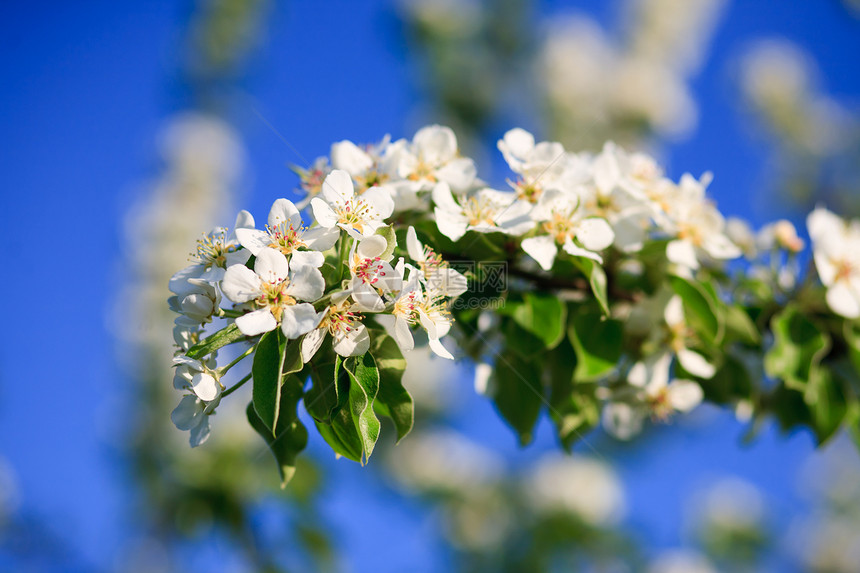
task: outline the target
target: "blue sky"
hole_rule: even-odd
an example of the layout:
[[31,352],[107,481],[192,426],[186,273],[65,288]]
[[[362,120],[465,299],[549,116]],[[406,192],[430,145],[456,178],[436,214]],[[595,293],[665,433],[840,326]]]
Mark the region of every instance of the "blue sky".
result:
[[[100,430],[117,412],[110,407],[126,382],[117,376],[105,314],[117,283],[120,223],[134,184],[151,175],[156,164],[153,137],[164,118],[184,106],[186,94],[176,80],[178,44],[189,9],[189,2],[93,2],[84,4],[53,2],[50,8],[23,1],[0,4],[0,71],[4,80],[0,100],[2,231],[9,256],[2,286],[6,307],[0,358],[0,454],[15,468],[23,506],[52,522],[89,564],[106,565],[123,534],[123,477]],[[243,206],[262,216],[273,199],[293,188],[296,178],[283,166],[325,154],[330,144],[343,138],[369,142],[386,133],[408,137],[417,125],[413,104],[417,96],[400,36],[385,2],[356,3],[343,1],[329,3],[293,2],[280,5],[267,16],[268,39],[250,69],[237,121],[249,148],[253,184],[247,189]],[[825,87],[836,96],[857,103],[860,87],[856,58],[860,51],[860,20],[851,18],[839,2],[767,0],[756,3],[735,1],[718,31],[711,57],[694,84],[700,107],[699,127],[689,140],[669,147],[670,173],[713,171],[717,175],[711,190],[723,211],[763,223],[781,210],[756,199],[766,179],[763,144],[750,136],[731,84],[731,63],[745,43],[762,36],[782,35],[805,46],[822,66]],[[736,473],[763,487],[786,515],[802,504],[794,495],[796,470],[813,448],[806,433],[783,438],[768,430],[750,449],[737,446],[742,429],[722,413],[711,424],[661,432],[649,447],[618,458],[631,500],[631,519],[655,546],[678,546],[683,499],[711,476]],[[460,425],[473,436],[522,464],[553,445],[549,427],[543,423],[535,447],[518,452],[512,436],[485,401],[471,397],[476,413]],[[376,506],[381,516],[379,530],[395,537],[421,529],[421,512],[384,499]],[[358,528],[343,527],[347,550],[360,551],[368,570],[388,541]],[[376,563],[385,571],[395,563],[409,564],[422,551],[432,566],[432,547],[412,548]],[[610,3],[544,3],[547,14],[573,5],[598,12],[604,23],[612,20]],[[333,520],[349,509],[350,488],[334,492],[326,510]],[[374,474],[339,463],[343,478],[368,485]],[[258,116],[262,115],[303,156],[298,158]],[[462,380],[462,393],[472,393],[470,381]]]

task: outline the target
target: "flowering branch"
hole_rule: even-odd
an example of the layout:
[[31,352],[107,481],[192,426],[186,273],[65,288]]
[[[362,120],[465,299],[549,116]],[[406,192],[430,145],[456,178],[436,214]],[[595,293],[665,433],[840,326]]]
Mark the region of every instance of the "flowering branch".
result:
[[[821,207],[808,217],[814,257],[804,275],[797,260],[805,245],[789,222],[779,221],[754,234],[744,222],[725,219],[705,194],[711,175],[670,181],[652,158],[607,144],[598,155],[578,154],[514,128],[497,144],[513,174],[508,191],[490,188],[478,178],[474,162],[460,154],[452,130],[430,125],[412,138],[362,147],[343,140],[302,175],[305,215],[289,199],[276,199],[261,230],[247,211],[239,212],[232,234],[218,228],[200,240],[191,264],[172,277],[170,306],[178,313],[175,387],[187,392],[172,416],[178,428],[191,431],[191,445],[200,445],[209,435],[209,419],[222,399],[253,379],[248,421],[269,442],[286,484],[309,433],[295,413],[301,401],[335,454],[366,463],[380,433],[379,415],[392,418],[400,439],[412,428],[412,399],[400,381],[418,329],[439,358],[454,359],[442,340],[453,328],[462,353],[483,365],[477,387],[486,388],[501,415],[526,444],[542,411],[548,412],[565,447],[598,423],[619,439],[633,438],[647,421],[665,422],[706,400],[735,408],[743,417],[774,415],[786,429],[805,424],[822,443],[844,426],[856,429],[860,414],[860,223],[847,223]],[[253,353],[251,372],[226,391],[219,381],[222,374]],[[218,349],[230,344],[250,344],[243,354],[221,369],[216,367]],[[226,326],[203,338],[214,318],[225,320]],[[762,380],[749,365],[757,357],[769,381]],[[224,296],[235,306],[221,309]]]

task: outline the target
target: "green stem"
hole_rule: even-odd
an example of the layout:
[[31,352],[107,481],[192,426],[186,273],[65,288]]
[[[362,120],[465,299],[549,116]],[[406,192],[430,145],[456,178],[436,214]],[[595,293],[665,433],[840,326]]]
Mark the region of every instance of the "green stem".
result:
[[235,384],[229,388],[222,392],[221,397],[223,398],[229,395],[245,384],[247,381],[251,379],[252,375],[253,374],[249,373]]
[[226,309],[220,308],[217,317],[236,318],[241,316],[244,314],[242,311],[231,309]]
[[249,355],[254,351],[256,347],[251,347],[224,367],[220,368],[221,374],[222,375],[228,371],[239,362],[243,359]]

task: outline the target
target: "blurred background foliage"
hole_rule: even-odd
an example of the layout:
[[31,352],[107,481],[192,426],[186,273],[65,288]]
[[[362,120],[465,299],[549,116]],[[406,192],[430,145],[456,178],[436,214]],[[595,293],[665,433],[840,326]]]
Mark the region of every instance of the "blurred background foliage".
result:
[[[205,446],[192,450],[167,416],[176,399],[170,368],[172,317],[165,304],[167,279],[184,261],[199,233],[232,220],[248,181],[245,144],[235,121],[246,75],[265,49],[270,2],[263,0],[208,0],[192,4],[181,42],[183,64],[174,70],[184,88],[184,105],[153,135],[162,158],[126,214],[123,268],[127,277],[115,304],[129,304],[140,329],[117,341],[117,363],[132,386],[116,449],[133,489],[128,521],[132,535],[115,564],[120,572],[216,570],[267,571],[364,570],[339,548],[338,537],[344,527],[362,527],[362,519],[327,522],[323,498],[340,484],[331,482],[334,461],[310,450],[287,490],[280,490],[273,462],[245,421],[241,398],[223,406],[218,426]],[[422,531],[453,571],[645,571],[657,573],[765,570],[766,563],[793,563],[796,571],[854,573],[860,560],[860,464],[849,446],[839,442],[800,480],[813,511],[787,526],[774,520],[767,493],[737,477],[715,479],[687,503],[685,547],[666,552],[650,551],[648,537],[625,520],[629,496],[612,460],[644,445],[617,444],[601,434],[572,456],[546,451],[519,465],[462,433],[455,380],[474,375],[470,367],[438,362],[420,347],[411,353],[405,381],[416,400],[416,427],[401,448],[384,439],[367,473],[367,495],[418,509],[429,517]],[[436,122],[453,127],[465,152],[480,159],[492,155],[498,130],[519,124],[573,149],[598,151],[605,140],[655,151],[694,132],[699,112],[692,85],[708,57],[711,40],[731,6],[729,0],[618,0],[612,21],[565,9],[549,18],[534,0],[410,0],[391,4],[389,13],[408,52],[403,55],[420,98],[414,114],[419,123]],[[763,38],[737,50],[734,90],[743,113],[749,116],[749,136],[767,146],[772,197],[789,197],[797,214],[823,201],[843,215],[860,215],[860,116],[855,104],[831,95],[812,55],[785,38]],[[80,570],[68,541],[16,502],[15,470],[0,462],[0,570]],[[844,19],[860,16],[857,1],[843,1]]]

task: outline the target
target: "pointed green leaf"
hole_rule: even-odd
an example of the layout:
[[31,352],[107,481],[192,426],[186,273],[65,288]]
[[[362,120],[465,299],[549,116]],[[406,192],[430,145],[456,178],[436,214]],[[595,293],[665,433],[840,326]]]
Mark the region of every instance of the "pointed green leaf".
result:
[[761,343],[761,335],[756,326],[745,309],[739,306],[731,305],[726,308],[726,336],[731,339],[736,340],[747,346],[759,346]]
[[493,371],[491,383],[494,403],[500,415],[517,434],[520,444],[525,445],[532,441],[534,427],[538,419],[544,400],[539,368],[509,350],[497,355]]
[[722,304],[716,299],[714,294],[703,287],[699,282],[676,276],[671,276],[670,281],[671,285],[676,294],[682,299],[685,311],[685,320],[691,326],[710,343],[720,344],[724,331],[724,317],[722,313]]
[[252,394],[254,407],[261,421],[273,432],[277,426],[280,409],[281,388],[284,375],[299,371],[302,367],[300,348],[300,340],[287,341],[279,328],[263,334],[256,348],[252,367],[253,389]]
[[336,454],[360,463],[362,459],[363,448],[361,439],[357,431],[356,426],[348,409],[344,408],[334,414],[330,423],[315,421],[316,426],[320,434]]
[[297,406],[302,397],[302,380],[296,376],[290,376],[284,383],[280,398],[280,416],[273,432],[259,416],[253,403],[249,403],[246,412],[250,424],[267,442],[277,462],[282,482],[284,488],[295,473],[295,464],[296,456],[306,447],[308,439],[308,432],[302,422],[298,419]]
[[379,415],[388,417],[393,421],[397,434],[398,442],[410,432],[414,421],[414,406],[412,397],[402,384],[402,377],[406,366],[406,362],[396,341],[385,333],[380,333],[374,337],[370,353],[374,356],[379,373],[379,389],[374,404],[374,408]]
[[346,405],[348,399],[349,377],[347,373],[341,369],[337,378],[335,378],[335,356],[332,346],[331,341],[328,337],[309,365],[312,386],[306,394],[304,402],[306,410],[317,421],[325,423],[331,423],[333,416]]
[[198,359],[206,356],[225,346],[246,338],[234,323],[231,324],[209,336],[197,344],[190,348],[186,354],[191,358]]
[[773,346],[765,355],[764,365],[768,375],[783,380],[786,387],[805,393],[808,402],[815,398],[813,394],[817,392],[817,385],[808,383],[818,375],[820,362],[828,352],[831,345],[829,336],[820,330],[814,323],[801,313],[795,305],[790,304],[774,317],[770,323],[774,338]]
[[336,376],[339,368],[343,368],[348,374],[350,379],[349,394],[349,409],[361,442],[364,462],[369,459],[379,435],[380,423],[374,412],[373,403],[379,388],[379,373],[373,357],[369,352],[361,356],[351,357],[343,361],[337,360],[335,368]]
[[577,360],[574,376],[575,381],[594,381],[610,373],[616,366],[621,357],[623,338],[623,327],[620,321],[606,318],[597,307],[582,305],[572,312],[568,327],[568,335],[575,351]]
[[609,307],[607,280],[605,272],[602,266],[594,260],[582,257],[574,257],[574,262],[582,271],[588,280],[593,293],[604,314],[609,315],[610,312]]
[[564,337],[567,307],[555,294],[526,292],[523,303],[516,306],[512,314],[513,318],[519,326],[536,336],[542,341],[545,348],[555,348]]

